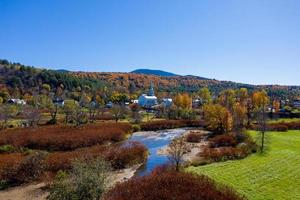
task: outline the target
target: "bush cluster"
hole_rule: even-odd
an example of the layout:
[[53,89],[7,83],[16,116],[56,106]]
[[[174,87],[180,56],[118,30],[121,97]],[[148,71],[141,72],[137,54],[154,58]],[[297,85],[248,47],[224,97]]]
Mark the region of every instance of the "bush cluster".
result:
[[201,134],[190,132],[192,133],[189,133],[186,137],[186,141],[190,143],[199,143],[201,141],[202,137],[202,135],[199,135]]
[[201,154],[206,160],[209,160],[213,162],[216,162],[230,160],[241,159],[246,157],[250,154],[249,153],[246,149],[241,148],[227,147],[221,147],[219,148],[205,148]]
[[43,172],[45,166],[44,159],[46,155],[42,152],[35,152],[25,157],[24,155],[20,154],[10,154],[6,156],[1,156],[1,160],[7,159],[5,165],[6,166],[1,166],[0,171],[0,180],[4,181],[9,184],[11,185],[15,185],[29,182],[37,180]]
[[286,122],[272,123],[268,124],[268,130],[273,131],[279,131],[296,130],[300,130],[300,122],[296,122],[296,121],[294,122]]
[[109,164],[98,158],[94,160],[79,160],[72,163],[72,169],[70,173],[60,171],[57,175],[53,184],[50,190],[50,194],[48,198],[50,200],[55,200],[68,199],[73,200],[78,199],[93,200],[100,199],[106,188],[106,184],[108,176]]
[[17,148],[21,148],[23,147],[33,149],[47,150],[52,151],[64,151],[73,150],[79,148],[91,146],[108,142],[118,142],[124,140],[127,134],[132,131],[132,127],[130,124],[120,123],[117,124],[113,123],[101,123],[99,124],[90,124],[79,127],[67,126],[44,126],[37,128],[20,129],[8,130],[0,135],[0,145],[11,145]]
[[147,176],[135,178],[123,183],[118,184],[112,189],[105,194],[104,199],[107,200],[156,200],[160,199],[187,200],[211,200],[215,199],[220,200],[237,200],[244,199],[230,189],[226,187],[218,185],[214,182],[208,178],[204,176],[198,176],[191,174],[180,172],[168,171],[161,173],[158,171]]
[[61,170],[71,170],[73,161],[82,159],[93,160],[100,157],[110,163],[114,169],[120,169],[140,163],[144,162],[147,156],[147,148],[142,144],[138,142],[131,142],[124,145],[116,145],[112,147],[102,146],[98,145],[79,149],[73,151],[63,152],[55,152],[46,154],[42,152],[33,152],[27,155],[20,153],[0,154],[0,180],[11,185],[17,185],[38,179],[40,175],[45,173],[54,174]]
[[111,162],[112,167],[115,169],[121,169],[134,164],[141,163],[146,159],[147,155],[147,148],[142,144],[138,142],[133,142],[126,145],[124,145],[111,147],[107,147],[98,145],[92,147],[88,147],[67,152],[56,152],[52,153],[47,156],[46,161],[47,171],[54,172],[61,170],[70,170],[73,160],[84,158],[93,159],[100,156],[104,158],[106,161]]
[[109,151],[105,157],[106,160],[109,161],[114,169],[122,169],[128,167],[126,166],[131,166],[139,163],[143,163],[146,160],[147,156],[147,148],[142,144],[138,142],[130,142],[118,148],[115,148]]
[[[267,131],[275,131],[284,132],[290,130],[300,130],[300,122],[294,121],[296,122],[274,122],[267,124],[267,128],[266,126]],[[253,125],[251,128],[255,130],[259,130],[259,127],[257,125]]]
[[146,131],[154,131],[166,129],[170,129],[184,127],[202,127],[204,126],[204,122],[195,120],[162,120],[158,121],[155,121],[144,123],[141,124],[141,130]]
[[219,135],[214,137],[210,139],[210,146],[214,148],[221,147],[235,147],[237,144],[238,143],[236,139],[233,135],[225,134],[221,134],[223,135]]

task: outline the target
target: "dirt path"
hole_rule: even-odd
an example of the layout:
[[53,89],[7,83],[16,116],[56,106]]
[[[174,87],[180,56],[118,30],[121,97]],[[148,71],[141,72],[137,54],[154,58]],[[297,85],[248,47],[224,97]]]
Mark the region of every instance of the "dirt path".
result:
[[33,184],[15,187],[8,189],[4,191],[0,191],[0,200],[46,200],[47,195],[48,197],[48,192],[42,189],[45,185],[44,183],[35,183],[37,184]]

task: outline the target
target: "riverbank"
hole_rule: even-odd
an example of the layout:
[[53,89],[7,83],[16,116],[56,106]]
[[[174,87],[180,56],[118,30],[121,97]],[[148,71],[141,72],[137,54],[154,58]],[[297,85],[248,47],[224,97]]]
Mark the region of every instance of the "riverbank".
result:
[[[188,164],[196,162],[199,162],[203,159],[198,155],[202,153],[204,148],[208,146],[209,144],[207,140],[207,136],[208,136],[210,132],[208,131],[196,129],[191,129],[193,130],[188,130],[180,137],[182,137],[186,138],[189,134],[193,134],[197,135],[201,138],[199,142],[184,142],[186,143],[187,151],[184,153],[183,158],[182,157],[184,163],[188,165]],[[169,149],[168,145],[165,146],[157,150],[157,154],[167,156],[168,154]]]

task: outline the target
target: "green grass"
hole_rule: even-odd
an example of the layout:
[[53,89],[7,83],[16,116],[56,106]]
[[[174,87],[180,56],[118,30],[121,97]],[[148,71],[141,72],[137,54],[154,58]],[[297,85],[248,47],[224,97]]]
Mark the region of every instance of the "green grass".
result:
[[[216,163],[198,167],[189,167],[187,171],[199,174],[205,174],[218,182],[229,186],[250,200],[292,200],[300,199],[300,131],[289,131],[287,132],[268,132],[270,139],[269,149],[266,153],[262,155],[258,153],[250,156],[243,160],[229,161],[221,163]],[[251,135],[255,135],[255,131],[250,131]]]

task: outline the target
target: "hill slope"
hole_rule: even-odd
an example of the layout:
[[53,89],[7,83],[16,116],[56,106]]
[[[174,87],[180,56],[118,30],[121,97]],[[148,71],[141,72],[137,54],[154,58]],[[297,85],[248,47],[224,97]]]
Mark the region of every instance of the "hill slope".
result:
[[231,82],[232,81],[220,81],[212,79],[207,79],[196,76],[165,76],[151,75],[132,73],[115,73],[93,72],[73,72],[65,70],[58,70],[60,71],[42,69],[25,66],[21,64],[8,62],[7,60],[0,60],[0,97],[7,98],[7,92],[13,97],[21,97],[27,94],[41,93],[44,89],[44,84],[48,84],[52,93],[56,92],[58,87],[63,88],[71,98],[80,99],[80,92],[84,92],[90,94],[91,96],[95,95],[95,91],[107,91],[101,96],[108,96],[115,91],[123,93],[139,95],[147,90],[151,81],[154,85],[157,96],[159,97],[168,96],[166,93],[171,93],[169,96],[176,93],[179,92],[184,92],[193,93],[198,92],[201,87],[208,87],[214,95],[218,95],[219,92],[226,89],[231,89],[246,88],[250,91],[260,89],[264,89],[268,91],[269,95],[275,98],[295,96],[300,96],[300,86],[280,86],[276,85],[260,86]]

